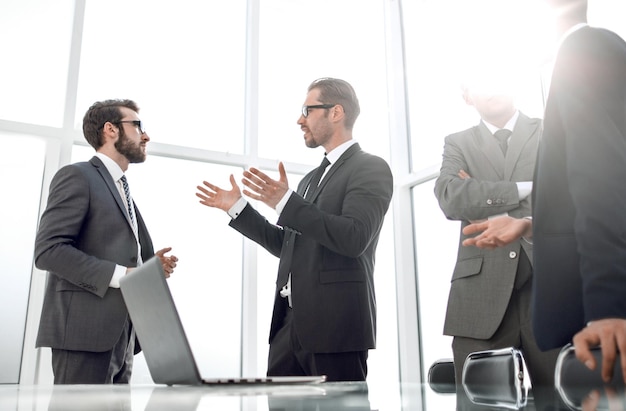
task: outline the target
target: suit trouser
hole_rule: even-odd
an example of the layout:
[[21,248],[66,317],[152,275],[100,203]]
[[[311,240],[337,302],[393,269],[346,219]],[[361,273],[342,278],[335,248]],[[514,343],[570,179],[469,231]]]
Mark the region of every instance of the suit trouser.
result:
[[135,342],[135,333],[128,319],[120,337],[112,349],[104,352],[72,351],[52,348],[52,364],[55,384],[124,384],[129,382],[131,377]]
[[313,353],[303,349],[293,324],[293,309],[287,307],[287,313],[281,328],[271,341],[268,359],[268,376],[292,376],[327,375],[327,381],[365,381],[367,376],[367,363],[368,351],[345,352],[335,353]]
[[511,347],[521,348],[533,387],[553,387],[555,367],[559,349],[542,352],[537,346],[532,329],[530,310],[530,304],[532,284],[532,280],[525,283],[520,289],[514,289],[506,312],[500,326],[490,339],[482,340],[464,337],[454,337],[452,345],[455,367],[455,378],[460,385],[463,366],[466,356],[473,352]]

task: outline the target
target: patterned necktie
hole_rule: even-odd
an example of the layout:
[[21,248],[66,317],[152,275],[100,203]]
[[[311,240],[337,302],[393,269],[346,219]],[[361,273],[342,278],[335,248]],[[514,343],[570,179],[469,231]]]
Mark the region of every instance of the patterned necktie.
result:
[[127,205],[127,210],[131,221],[133,225],[133,227],[136,227],[136,224],[133,211],[132,208],[131,198],[129,188],[126,177],[124,174],[120,179],[120,182],[121,180],[124,191]]
[[321,178],[330,162],[325,156],[320,165],[317,169],[310,182],[305,195],[305,199],[312,198],[313,194],[317,191]]
[[512,133],[512,131],[505,129],[501,129],[497,131],[496,131],[494,135],[498,140],[499,142],[500,147],[504,155],[505,153],[505,156],[507,151],[508,145],[508,139]]

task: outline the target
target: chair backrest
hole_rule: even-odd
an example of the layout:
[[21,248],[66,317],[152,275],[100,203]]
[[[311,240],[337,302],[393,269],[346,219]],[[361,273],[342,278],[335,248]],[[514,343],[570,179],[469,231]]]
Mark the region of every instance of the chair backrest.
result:
[[456,393],[456,385],[454,364],[452,359],[441,359],[434,362],[430,367],[428,373],[428,383],[432,390],[438,393]]
[[471,402],[480,405],[519,409],[527,404],[528,393],[524,384],[524,360],[521,351],[515,347],[501,349],[482,351],[469,354],[464,364],[462,378],[462,383],[464,390]]
[[593,371],[588,368],[576,358],[573,345],[569,344],[562,348],[557,359],[555,374],[555,386],[562,400],[571,408],[576,409],[580,409],[583,400],[593,390],[597,390],[600,395],[600,403],[597,409],[603,409],[606,405],[607,399],[603,395],[608,387],[616,395],[623,395],[625,387],[618,355],[614,368],[613,377],[609,383],[604,383],[601,376],[602,358],[601,347],[596,347],[591,350],[595,358],[597,366]]

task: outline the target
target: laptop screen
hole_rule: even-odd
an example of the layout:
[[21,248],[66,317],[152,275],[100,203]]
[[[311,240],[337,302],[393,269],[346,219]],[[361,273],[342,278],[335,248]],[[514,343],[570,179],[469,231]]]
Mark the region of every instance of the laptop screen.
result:
[[283,384],[299,384],[320,383],[325,381],[326,376],[290,376],[251,378],[224,378],[202,379],[193,355],[160,262],[157,257],[153,257],[120,279],[120,288],[152,378],[155,383],[171,385],[193,385],[200,384],[223,385],[237,384],[250,385]]
[[177,384],[201,384],[201,378],[168,285],[160,262],[157,257],[153,257],[120,279],[120,287],[132,322],[152,377],[155,383],[172,385]]

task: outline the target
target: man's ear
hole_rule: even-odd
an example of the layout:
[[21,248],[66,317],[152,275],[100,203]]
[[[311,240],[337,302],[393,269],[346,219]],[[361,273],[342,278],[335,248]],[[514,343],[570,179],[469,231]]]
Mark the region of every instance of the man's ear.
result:
[[103,131],[111,133],[116,133],[118,130],[116,126],[111,122],[106,122],[103,127]]
[[335,105],[334,107],[330,109],[332,117],[332,121],[336,122],[342,120],[345,116],[345,112],[343,106],[339,105]]
[[106,122],[103,127],[102,133],[103,143],[107,143],[105,142],[110,139],[116,140],[119,136],[119,130],[117,126],[111,122]]
[[462,85],[461,88],[462,97],[466,104],[472,106],[473,106],[473,101],[470,94],[469,89],[466,85]]

